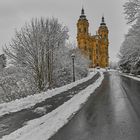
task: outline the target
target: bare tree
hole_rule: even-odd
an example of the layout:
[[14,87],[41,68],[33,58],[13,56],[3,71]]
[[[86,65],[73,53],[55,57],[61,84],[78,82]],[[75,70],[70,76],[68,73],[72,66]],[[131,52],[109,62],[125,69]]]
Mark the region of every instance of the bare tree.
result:
[[4,48],[4,52],[12,59],[15,65],[22,67],[26,67],[27,72],[31,74],[38,88],[38,89],[42,90],[48,85],[50,86],[52,78],[53,51],[65,42],[65,41],[68,37],[67,32],[68,34],[68,29],[60,24],[57,19],[46,19],[40,18],[42,19],[32,19],[30,23],[31,24],[26,24],[20,31],[16,31],[15,37],[12,40],[10,44],[5,46]]

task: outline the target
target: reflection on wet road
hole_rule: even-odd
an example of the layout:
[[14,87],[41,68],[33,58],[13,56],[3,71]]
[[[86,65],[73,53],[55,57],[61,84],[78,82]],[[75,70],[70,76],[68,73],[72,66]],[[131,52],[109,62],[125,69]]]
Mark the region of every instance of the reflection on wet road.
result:
[[56,133],[50,140],[140,140],[140,82],[121,76],[116,72],[107,72],[109,73],[105,73],[105,78],[100,88],[96,90],[95,94],[92,95],[89,100],[85,105],[70,122]]

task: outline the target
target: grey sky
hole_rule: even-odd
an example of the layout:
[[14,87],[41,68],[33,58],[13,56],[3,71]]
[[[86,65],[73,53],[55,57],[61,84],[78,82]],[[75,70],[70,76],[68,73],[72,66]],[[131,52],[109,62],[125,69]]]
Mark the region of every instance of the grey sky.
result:
[[127,32],[128,28],[126,25],[126,21],[124,20],[123,9],[122,5],[127,0],[0,0],[0,53],[2,53],[2,49],[1,49],[4,44],[10,42],[11,39],[14,35],[15,29],[19,29],[23,26],[25,22],[27,22],[33,17],[57,17],[61,23],[68,26],[69,29],[70,41],[75,41],[76,43],[76,24],[78,19],[80,15],[82,5],[84,6],[85,12],[90,24],[90,30],[91,34],[95,34],[95,33],[98,28],[101,21],[101,18],[103,14],[104,14],[106,22],[110,32],[109,33],[109,37],[110,43],[109,47],[110,59],[114,61],[115,60],[117,60],[117,56],[116,56],[119,50],[119,48],[124,38],[124,34]]

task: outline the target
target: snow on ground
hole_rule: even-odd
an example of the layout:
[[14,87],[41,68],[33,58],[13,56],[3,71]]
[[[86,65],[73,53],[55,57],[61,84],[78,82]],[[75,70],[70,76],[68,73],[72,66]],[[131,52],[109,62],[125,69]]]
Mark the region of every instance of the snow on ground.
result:
[[40,102],[41,102],[48,98],[52,98],[50,97],[57,95],[55,94],[60,94],[60,93],[68,90],[78,85],[79,84],[84,82],[92,78],[97,72],[90,72],[89,76],[80,80],[77,80],[77,81],[70,84],[66,85],[62,87],[57,88],[50,90],[46,91],[48,92],[43,92],[39,94],[31,95],[24,98],[18,99],[17,100],[6,103],[4,103],[0,104],[0,116],[11,113],[11,112],[15,112],[19,111],[23,109],[29,108]]
[[110,69],[106,71],[112,72],[115,72],[119,70],[114,69]]
[[112,69],[101,68],[97,69],[99,68],[90,68],[89,71],[93,71],[106,72],[116,72],[118,70]]
[[94,92],[96,88],[100,86],[104,77],[103,73],[101,73],[101,77],[94,83],[90,85],[85,89],[81,91],[81,92],[77,94],[72,98],[56,109],[48,114],[36,119],[30,121],[23,127],[17,130],[9,135],[3,137],[1,140],[47,140],[69,121],[74,114],[82,107],[83,103],[85,103],[90,95]]
[[140,81],[140,78],[138,77],[133,76],[132,74],[128,75],[129,74],[120,73],[121,75],[135,80]]

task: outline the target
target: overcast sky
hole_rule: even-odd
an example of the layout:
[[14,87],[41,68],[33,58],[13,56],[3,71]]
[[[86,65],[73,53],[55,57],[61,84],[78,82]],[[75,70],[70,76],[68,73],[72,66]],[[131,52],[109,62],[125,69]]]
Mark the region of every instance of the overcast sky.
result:
[[4,44],[8,44],[8,43],[14,35],[15,29],[19,29],[27,22],[32,18],[35,17],[54,17],[58,18],[60,22],[67,26],[68,26],[69,29],[70,41],[75,41],[76,43],[76,24],[81,12],[82,5],[84,6],[85,12],[90,24],[90,32],[91,34],[95,34],[100,24],[102,15],[104,14],[105,18],[105,20],[109,29],[109,39],[110,43],[109,48],[110,59],[114,61],[115,60],[117,60],[117,54],[119,50],[121,44],[124,39],[124,35],[127,33],[128,27],[124,18],[123,11],[123,6],[122,6],[126,0],[0,0],[0,55],[2,52],[2,46],[4,46]]

